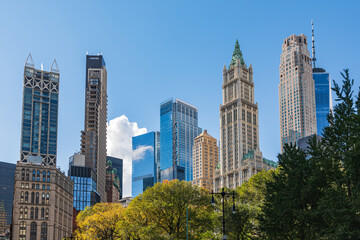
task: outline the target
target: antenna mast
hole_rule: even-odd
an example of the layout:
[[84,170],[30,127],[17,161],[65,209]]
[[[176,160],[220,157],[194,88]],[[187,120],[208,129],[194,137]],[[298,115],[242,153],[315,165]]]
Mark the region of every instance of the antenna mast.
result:
[[313,68],[316,68],[315,64],[316,60],[315,53],[315,48],[314,33],[314,29],[313,20],[311,21],[312,27],[312,56]]

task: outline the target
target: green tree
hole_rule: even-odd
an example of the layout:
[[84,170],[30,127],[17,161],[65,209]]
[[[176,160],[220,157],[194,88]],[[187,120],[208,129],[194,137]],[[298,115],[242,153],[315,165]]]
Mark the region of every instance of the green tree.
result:
[[135,239],[170,239],[174,240],[179,239],[186,239],[186,206],[188,206],[188,217],[189,239],[199,238],[200,239],[212,238],[213,224],[212,216],[214,212],[210,202],[209,192],[196,186],[192,186],[190,182],[174,180],[155,184],[152,188],[148,188],[144,193],[136,197],[130,204],[126,212],[126,219],[130,234]]
[[274,174],[274,181],[268,182],[265,197],[265,201],[260,219],[261,229],[268,239],[357,239],[360,234],[360,210],[359,206],[360,198],[360,117],[360,103],[359,94],[354,100],[352,88],[354,81],[350,79],[348,70],[344,70],[342,88],[334,82],[334,90],[338,103],[335,107],[333,113],[328,114],[328,119],[330,126],[324,129],[323,139],[319,141],[314,137],[309,140],[309,148],[305,151],[300,150],[294,145],[285,145],[283,154],[278,155],[279,161],[278,174]]

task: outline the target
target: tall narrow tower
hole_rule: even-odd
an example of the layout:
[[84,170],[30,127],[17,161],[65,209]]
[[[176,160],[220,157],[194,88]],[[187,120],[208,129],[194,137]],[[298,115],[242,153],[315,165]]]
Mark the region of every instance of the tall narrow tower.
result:
[[317,133],[316,114],[315,101],[314,82],[312,74],[312,61],[307,46],[307,37],[303,34],[298,35],[293,34],[285,39],[282,45],[282,50],[280,67],[279,102],[280,122],[281,152],[283,149],[283,145],[287,143],[295,143],[298,139],[315,134]]
[[35,69],[31,54],[29,54],[26,61],[24,70],[23,91],[23,109],[22,122],[20,160],[22,162],[28,162],[28,161],[41,163],[44,165],[56,165],[57,141],[58,119],[59,81],[60,73],[55,59],[52,65],[50,71],[46,71]]
[[86,55],[86,79],[85,102],[85,118],[84,129],[81,136],[81,152],[85,157],[85,166],[90,167],[96,172],[96,181],[97,191],[100,195],[100,201],[105,203],[106,199],[105,187],[106,175],[106,156],[107,150],[106,145],[107,127],[106,129],[107,119],[107,72],[104,59],[102,55]]
[[259,148],[258,106],[255,102],[254,92],[253,69],[251,65],[247,67],[243,58],[238,41],[236,41],[235,47],[229,68],[223,67],[223,83],[222,87],[223,99],[223,103],[220,107],[220,170],[215,177],[215,188],[217,191],[219,187],[227,187],[231,189],[235,188],[255,174],[263,169],[263,164],[262,154]]

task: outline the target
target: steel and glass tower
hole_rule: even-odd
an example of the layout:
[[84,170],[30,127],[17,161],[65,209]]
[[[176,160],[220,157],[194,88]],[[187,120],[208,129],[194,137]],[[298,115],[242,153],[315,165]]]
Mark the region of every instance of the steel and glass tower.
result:
[[159,178],[160,150],[160,132],[150,132],[132,138],[132,196],[133,198],[140,194],[148,188],[153,186],[157,182],[159,182]]
[[106,158],[107,150],[106,146],[107,128],[107,72],[104,59],[102,55],[86,55],[86,78],[85,101],[85,118],[84,129],[81,136],[81,154],[85,155],[85,166],[91,168],[95,171],[96,175],[97,192],[99,193],[101,202],[105,202],[106,200],[105,186],[106,174]]
[[303,34],[297,35],[294,34],[284,39],[282,46],[281,62],[279,69],[280,74],[279,93],[280,130],[281,142],[281,152],[283,149],[283,145],[287,143],[294,143],[301,138],[316,134],[317,130],[316,117],[315,94],[314,83],[312,72],[312,60],[307,47],[308,45],[307,37]]
[[332,105],[331,86],[330,74],[326,72],[326,70],[322,68],[316,67],[315,46],[314,33],[313,20],[312,23],[312,50],[313,76],[315,87],[315,93],[316,111],[317,133],[318,135],[322,136],[324,128],[330,125],[327,120],[327,116],[332,109]]
[[192,181],[193,176],[192,169],[192,148],[194,143],[194,139],[203,131],[198,126],[198,111],[197,107],[191,105],[179,99],[171,99],[162,103],[160,107],[160,162],[161,180],[169,180],[176,179],[188,181]]
[[25,63],[23,85],[23,109],[22,120],[21,143],[21,148],[20,161],[23,162],[29,162],[27,161],[42,163],[44,165],[56,165],[57,142],[58,120],[59,82],[60,73],[55,59],[52,65],[50,71],[45,71],[34,68],[34,64],[30,53]]

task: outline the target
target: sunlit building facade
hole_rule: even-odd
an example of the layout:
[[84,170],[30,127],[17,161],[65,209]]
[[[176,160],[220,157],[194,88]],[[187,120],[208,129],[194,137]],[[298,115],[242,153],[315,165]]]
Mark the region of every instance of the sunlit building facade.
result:
[[283,145],[287,143],[295,143],[298,139],[315,134],[317,133],[315,92],[315,87],[312,68],[312,60],[309,53],[307,37],[303,34],[297,35],[294,34],[284,39],[282,46],[281,62],[279,69],[280,74],[279,93],[280,127],[281,152],[283,149]]

